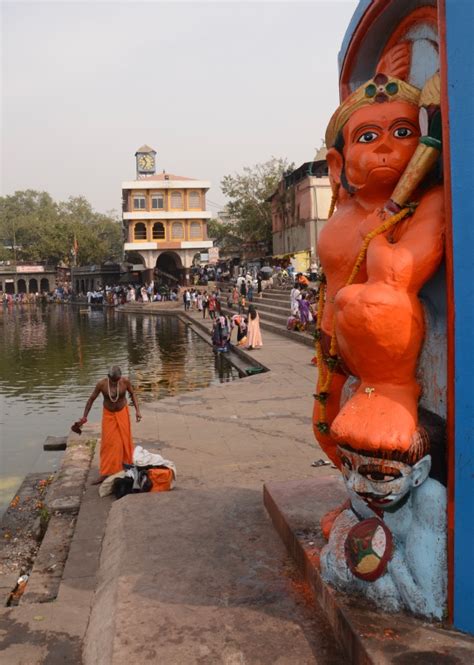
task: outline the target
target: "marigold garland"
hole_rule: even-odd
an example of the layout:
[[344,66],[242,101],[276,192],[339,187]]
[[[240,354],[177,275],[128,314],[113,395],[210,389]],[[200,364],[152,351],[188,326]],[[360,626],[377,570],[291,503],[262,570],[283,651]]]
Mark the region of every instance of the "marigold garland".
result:
[[[324,358],[322,347],[322,322],[327,289],[326,281],[323,275],[319,293],[315,336],[316,358],[321,381],[321,390],[313,396],[319,403],[319,419],[316,426],[319,431],[325,434],[329,434],[329,425],[326,419],[326,403],[328,398],[333,376],[338,363],[336,331],[334,321],[328,357]],[[414,207],[410,205],[394,215],[365,236],[359,253],[351,273],[344,286],[348,286],[353,283],[365,259],[369,245],[372,239],[393,227],[413,212]],[[337,198],[337,190],[333,195],[328,218],[332,216]]]
[[335,210],[335,209],[337,202],[339,192],[340,184],[335,184],[331,199],[330,206],[328,214],[328,219],[331,217]]

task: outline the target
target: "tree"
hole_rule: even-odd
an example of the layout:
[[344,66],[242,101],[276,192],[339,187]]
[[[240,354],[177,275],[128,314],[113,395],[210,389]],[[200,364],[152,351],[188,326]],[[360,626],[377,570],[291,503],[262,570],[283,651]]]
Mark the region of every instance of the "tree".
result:
[[65,233],[69,242],[69,248],[73,247],[75,237],[78,247],[77,264],[82,265],[100,263],[106,260],[116,260],[122,257],[123,238],[121,224],[117,217],[113,217],[95,212],[88,201],[83,197],[70,197],[67,202],[63,202],[59,204],[61,218],[65,226]]
[[[285,172],[293,169],[293,165],[285,159],[273,157],[266,162],[250,167],[245,167],[242,174],[228,175],[224,176],[221,185],[222,192],[229,198],[229,202],[226,206],[230,216],[236,220],[235,224],[231,225],[233,233],[238,235],[243,241],[258,242],[266,242],[270,248],[272,241],[272,226],[271,207],[267,200],[277,188],[278,184]],[[228,232],[231,229],[225,228]]]
[[56,203],[48,193],[31,190],[25,190],[0,198],[0,260],[43,262],[55,265],[63,262],[70,265],[72,258],[72,250],[75,237],[78,244],[78,264],[99,263],[109,259],[118,260],[122,257],[122,232],[120,222],[115,214],[103,214],[95,212],[88,201],[83,197],[71,197],[68,201]]
[[240,240],[236,224],[216,220],[218,219],[208,219],[207,229],[208,237],[217,241],[217,244],[224,242],[230,237]]

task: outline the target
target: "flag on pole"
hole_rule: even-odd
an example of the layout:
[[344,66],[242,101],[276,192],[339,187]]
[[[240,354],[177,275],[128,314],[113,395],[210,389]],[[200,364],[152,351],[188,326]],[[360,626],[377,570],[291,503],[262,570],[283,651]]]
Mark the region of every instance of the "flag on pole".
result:
[[77,262],[78,250],[79,249],[76,235],[74,233],[73,247],[71,251],[71,253],[73,257],[73,266],[75,267],[77,266]]

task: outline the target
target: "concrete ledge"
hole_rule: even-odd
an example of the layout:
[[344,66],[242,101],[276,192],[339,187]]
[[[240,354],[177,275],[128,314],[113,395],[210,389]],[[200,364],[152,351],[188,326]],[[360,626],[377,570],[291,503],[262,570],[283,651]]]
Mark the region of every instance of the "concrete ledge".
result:
[[320,530],[319,521],[324,514],[344,501],[346,494],[338,475],[330,472],[315,480],[290,481],[282,483],[269,483],[264,486],[264,503],[275,527],[316,599],[326,614],[338,640],[347,654],[348,662],[357,665],[408,665],[414,663],[421,665],[474,663],[474,638],[445,628],[439,624],[431,624],[403,613],[387,614],[372,606],[366,599],[346,596],[337,592],[322,580],[319,571],[319,553],[325,542]]
[[42,603],[54,600],[57,595],[66,560],[68,556],[69,548],[74,529],[75,516],[58,514],[51,517],[46,533],[34,563],[32,571],[24,593],[20,600],[20,604]]
[[[211,344],[210,329],[207,323],[211,320],[209,319],[196,318],[186,313],[182,313],[181,311],[180,316],[187,324],[191,323],[194,327],[198,328],[205,333],[205,341],[209,344]],[[232,344],[231,350],[231,354],[234,354],[244,361],[247,366],[252,367],[260,367],[265,371],[270,371],[267,367],[249,354],[242,348]],[[238,368],[240,370],[240,363]],[[195,332],[199,334],[197,330]]]
[[46,497],[45,503],[47,510],[51,513],[57,512],[74,514],[78,513],[81,503],[86,481],[94,451],[97,434],[96,428],[86,427],[81,436],[70,432],[67,441],[67,448],[57,475],[50,488]]
[[97,435],[95,427],[88,426],[80,436],[71,432],[67,440],[67,448],[57,475],[49,489],[45,501],[45,508],[50,517],[46,531],[33,565],[29,580],[19,604],[42,603],[54,600],[57,596],[70,547],[77,515],[81,506],[85,489],[85,485],[94,452]]

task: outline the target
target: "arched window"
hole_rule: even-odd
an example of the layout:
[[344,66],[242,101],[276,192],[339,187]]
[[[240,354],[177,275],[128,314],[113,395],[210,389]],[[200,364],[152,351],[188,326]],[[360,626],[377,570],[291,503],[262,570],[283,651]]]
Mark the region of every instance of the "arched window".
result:
[[188,195],[188,204],[190,209],[200,209],[201,207],[201,197],[199,192],[197,191],[191,191]]
[[29,292],[32,293],[37,293],[38,291],[38,283],[36,278],[31,278],[29,281]]
[[19,293],[26,293],[26,283],[25,279],[19,279],[17,283],[18,294]]
[[182,193],[178,191],[176,191],[171,193],[171,208],[174,209],[182,209],[183,205],[182,200]]
[[173,222],[172,227],[172,239],[183,239],[184,237],[184,228],[182,223],[180,222]]
[[190,225],[190,239],[201,239],[202,235],[201,227],[201,223],[196,221],[192,221]]
[[137,240],[146,240],[147,238],[147,233],[146,226],[145,224],[140,222],[141,223],[136,223],[134,229],[134,239]]
[[153,226],[152,236],[154,240],[164,239],[165,237],[165,229],[163,223],[159,222],[155,222]]
[[49,292],[49,280],[46,278],[42,278],[40,284],[40,288],[41,292]]

